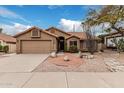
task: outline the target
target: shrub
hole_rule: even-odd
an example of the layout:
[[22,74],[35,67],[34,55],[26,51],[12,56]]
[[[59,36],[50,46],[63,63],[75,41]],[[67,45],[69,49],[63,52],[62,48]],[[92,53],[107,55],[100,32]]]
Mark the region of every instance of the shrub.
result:
[[9,49],[9,45],[8,47],[7,45],[3,47],[3,51],[6,53],[8,53]]
[[71,46],[70,46],[69,50],[71,53],[75,53],[78,52],[77,46],[73,46],[75,45]]
[[0,46],[0,51],[4,50],[3,49],[3,46],[1,44]]
[[64,51],[67,52],[68,51],[67,46],[67,44],[65,44],[64,47]]
[[124,51],[124,39],[122,38],[118,40],[115,38],[111,41],[116,45],[117,49],[117,50],[120,54],[121,51]]

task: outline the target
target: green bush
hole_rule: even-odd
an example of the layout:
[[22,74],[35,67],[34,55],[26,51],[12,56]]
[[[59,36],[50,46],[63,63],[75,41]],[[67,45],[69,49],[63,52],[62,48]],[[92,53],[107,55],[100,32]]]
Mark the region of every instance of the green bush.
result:
[[65,44],[64,47],[64,51],[67,52],[68,51],[67,46],[67,44]]
[[8,53],[9,49],[9,45],[8,47],[7,45],[3,47],[3,51],[6,53]]
[[122,38],[118,40],[114,38],[112,41],[116,46],[117,47],[117,51],[120,52],[124,52],[124,39]]
[[71,46],[70,46],[69,50],[71,53],[75,53],[79,51],[78,50],[77,46],[73,46],[75,45]]
[[0,51],[4,50],[3,49],[3,46],[1,44],[0,46]]

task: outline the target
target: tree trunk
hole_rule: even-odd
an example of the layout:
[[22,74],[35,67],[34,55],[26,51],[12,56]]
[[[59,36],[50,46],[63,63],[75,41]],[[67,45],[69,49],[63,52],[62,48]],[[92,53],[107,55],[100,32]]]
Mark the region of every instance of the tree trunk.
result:
[[121,34],[122,34],[123,37],[124,35],[124,31],[123,31],[119,29],[114,26],[112,26],[112,29],[114,29]]

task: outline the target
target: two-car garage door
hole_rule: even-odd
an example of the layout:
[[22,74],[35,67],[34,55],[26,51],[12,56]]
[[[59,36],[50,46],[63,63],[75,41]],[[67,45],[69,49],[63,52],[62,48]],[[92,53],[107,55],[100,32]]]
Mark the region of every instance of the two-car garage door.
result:
[[26,41],[21,41],[21,47],[22,45],[21,50],[21,52],[24,53],[49,53],[51,50],[51,41],[49,40],[41,40],[43,41],[39,40],[34,40],[36,41],[28,40],[24,40]]

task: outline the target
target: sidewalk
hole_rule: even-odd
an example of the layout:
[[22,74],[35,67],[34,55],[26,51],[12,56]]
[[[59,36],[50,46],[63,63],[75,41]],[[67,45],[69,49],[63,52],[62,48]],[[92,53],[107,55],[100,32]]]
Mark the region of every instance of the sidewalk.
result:
[[117,87],[115,88],[120,88],[124,87],[124,74],[123,72],[103,73],[95,73],[77,72],[35,72],[32,73],[0,73],[0,87],[17,87],[24,88],[22,87],[31,88],[109,88],[107,87],[112,88]]

